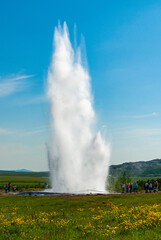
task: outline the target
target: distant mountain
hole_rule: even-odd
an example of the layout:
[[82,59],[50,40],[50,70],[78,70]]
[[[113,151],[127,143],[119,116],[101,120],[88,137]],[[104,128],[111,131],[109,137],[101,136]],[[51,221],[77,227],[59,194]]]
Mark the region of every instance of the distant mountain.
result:
[[19,172],[33,172],[33,171],[26,169],[17,169],[19,170],[14,170],[12,171]]
[[0,172],[25,172],[23,173],[27,172],[25,173],[30,172],[34,172],[31,170],[23,169],[19,169],[17,170],[0,170]]
[[109,175],[114,176],[118,176],[125,172],[131,177],[135,176],[136,177],[161,177],[161,159],[155,159],[153,160],[148,161],[130,162],[126,162],[122,164],[116,165],[111,165],[109,169]]

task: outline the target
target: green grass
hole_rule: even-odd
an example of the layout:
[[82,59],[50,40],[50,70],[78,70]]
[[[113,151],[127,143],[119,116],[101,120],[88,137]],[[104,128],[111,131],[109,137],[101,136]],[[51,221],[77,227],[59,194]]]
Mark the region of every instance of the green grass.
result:
[[3,172],[0,171],[0,189],[3,190],[4,190],[6,183],[7,185],[10,181],[13,187],[14,184],[18,188],[16,189],[20,191],[25,190],[44,189],[46,183],[50,184],[49,173],[37,173],[33,172],[29,173],[21,172],[9,172],[5,171]]
[[49,177],[49,172],[22,172],[10,171],[6,171],[0,170],[0,176],[8,176],[6,177],[11,176],[15,176],[30,177]]
[[0,196],[0,239],[12,240],[13,239],[62,239],[109,239],[123,239],[127,240],[140,239],[161,239],[161,230],[160,226],[161,222],[161,193],[157,194],[116,195],[100,196],[89,196],[65,198],[61,197],[54,198],[50,197],[43,197],[7,196],[9,195]]

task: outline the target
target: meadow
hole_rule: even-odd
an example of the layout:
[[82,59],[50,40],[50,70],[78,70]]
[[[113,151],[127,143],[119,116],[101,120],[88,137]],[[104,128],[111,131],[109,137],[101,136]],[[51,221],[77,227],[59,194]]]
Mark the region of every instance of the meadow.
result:
[[0,171],[0,190],[3,191],[5,187],[5,185],[11,182],[12,186],[15,185],[18,191],[33,190],[41,190],[45,188],[45,185],[47,182],[50,187],[49,173],[47,172],[20,172],[4,171]]
[[118,240],[123,239],[161,239],[161,194],[159,193],[151,194],[129,194],[125,195],[121,194],[113,195],[99,195],[95,196],[91,195],[87,196],[57,197],[20,196],[4,195],[0,195],[0,239],[66,239],[116,239]]

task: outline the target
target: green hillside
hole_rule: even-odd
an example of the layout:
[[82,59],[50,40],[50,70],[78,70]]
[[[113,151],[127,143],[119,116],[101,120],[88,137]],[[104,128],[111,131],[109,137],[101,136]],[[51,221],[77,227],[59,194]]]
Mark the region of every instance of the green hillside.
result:
[[124,172],[128,175],[132,177],[150,177],[148,178],[157,177],[161,177],[161,159],[156,159],[148,161],[131,162],[127,162],[122,164],[116,165],[111,165],[109,171],[109,175],[114,176],[119,176],[123,174]]

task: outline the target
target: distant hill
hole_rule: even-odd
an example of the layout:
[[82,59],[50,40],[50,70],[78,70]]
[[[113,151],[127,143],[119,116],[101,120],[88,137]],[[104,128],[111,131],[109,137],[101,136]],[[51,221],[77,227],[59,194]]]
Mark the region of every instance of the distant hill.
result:
[[19,169],[15,170],[0,170],[0,172],[34,172],[32,170],[24,169]]
[[118,176],[125,172],[131,177],[135,176],[136,177],[161,177],[161,159],[155,159],[153,160],[148,161],[130,162],[126,162],[122,164],[116,165],[111,165],[109,169],[109,175],[114,176]]
[[14,170],[12,171],[19,172],[33,172],[33,171],[26,169],[17,169],[19,170]]

